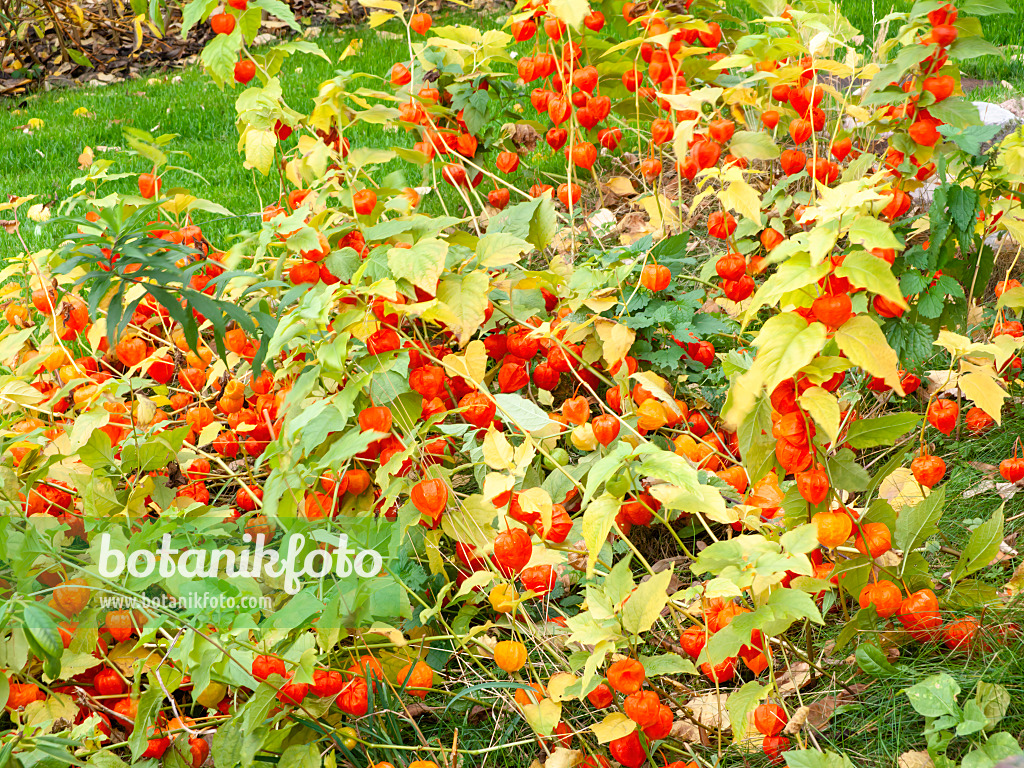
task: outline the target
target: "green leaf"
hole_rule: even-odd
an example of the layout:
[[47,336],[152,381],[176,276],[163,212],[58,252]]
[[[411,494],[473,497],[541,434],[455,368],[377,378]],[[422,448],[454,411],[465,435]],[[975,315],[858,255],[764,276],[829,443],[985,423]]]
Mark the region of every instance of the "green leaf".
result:
[[308,744],[296,744],[289,747],[281,754],[279,763],[284,765],[296,768],[320,768],[321,764],[320,755],[316,743]]
[[546,195],[516,205],[507,207],[488,221],[488,234],[499,232],[509,233],[528,241],[538,250],[543,250],[553,239],[556,227],[556,220],[553,200]]
[[200,54],[200,58],[205,68],[219,85],[233,79],[234,66],[237,63],[242,42],[242,30],[237,28],[229,34],[217,34],[206,46]]
[[980,57],[993,55],[1003,58],[1003,54],[997,46],[980,36],[960,36],[948,49],[949,59],[956,61],[962,61]]
[[1012,9],[1005,0],[966,0],[960,7],[960,12],[967,16],[983,16],[997,14],[1004,14],[1013,13]]
[[884,652],[877,646],[865,643],[858,646],[855,652],[855,660],[860,669],[872,677],[881,679],[897,674],[897,670],[888,660]]
[[969,700],[965,702],[963,709],[963,720],[957,724],[955,731],[957,736],[966,736],[981,732],[985,729],[988,724],[988,719],[978,703],[974,700]]
[[[730,721],[733,725],[733,738],[735,743],[741,743],[746,737],[751,713],[766,696],[769,689],[755,680],[746,683],[738,690],[729,695],[726,704]],[[743,723],[745,728],[738,725]]]
[[960,97],[950,97],[940,102],[929,106],[928,110],[931,115],[949,124],[949,126],[941,126],[937,129],[941,134],[946,135],[944,130],[966,128],[973,126],[978,126],[981,122],[978,108],[974,106],[972,102]]
[[525,253],[533,249],[531,244],[522,238],[507,232],[489,232],[478,240],[476,251],[476,257],[481,266],[490,268],[502,266],[516,262]]
[[938,526],[945,500],[945,486],[938,486],[927,497],[912,507],[903,507],[898,515],[894,535],[894,547],[904,552],[904,559],[900,565],[900,574],[907,561],[907,556],[911,551],[921,545],[930,537],[938,532]]
[[64,649],[59,630],[53,618],[41,607],[35,604],[29,604],[24,607],[23,618],[24,628],[30,639],[34,640],[43,654],[51,658],[60,659]]
[[1018,756],[1024,753],[1013,736],[1005,732],[1000,732],[990,736],[985,744],[979,748],[971,751],[964,756],[961,763],[961,768],[993,768],[1005,758]]
[[1006,714],[1012,701],[1010,694],[1006,688],[999,684],[979,681],[976,688],[975,701],[989,721],[985,730],[992,730]]
[[[158,684],[153,684],[143,693],[139,699],[137,708],[136,721],[140,723],[152,723],[163,699],[163,694]],[[129,739],[129,744],[133,762],[137,761],[148,746],[149,733],[148,728],[141,727],[135,729]]]
[[692,661],[677,654],[667,653],[656,656],[640,656],[639,659],[643,665],[648,677],[679,674],[697,674],[698,670]]
[[405,280],[431,294],[435,291],[444,268],[449,245],[446,241],[437,239],[424,239],[418,241],[409,248],[400,248],[394,247],[388,250],[387,255],[388,264],[395,278]]
[[737,157],[752,160],[772,160],[778,158],[782,152],[779,147],[768,134],[762,131],[735,131],[728,151]]
[[932,676],[904,691],[915,711],[926,717],[938,717],[946,715],[957,715],[961,712],[956,700],[961,690],[960,687],[952,677],[945,673],[941,673]]
[[860,244],[869,251],[873,248],[888,248],[899,249],[903,247],[893,233],[889,224],[870,216],[861,216],[852,223],[848,231],[848,238],[851,243]]
[[772,407],[768,397],[761,395],[753,408],[745,417],[737,429],[739,449],[751,483],[755,483],[766,475],[775,466],[775,440],[772,436],[772,424],[771,419]]
[[640,584],[627,600],[622,611],[622,622],[624,629],[635,635],[640,635],[650,630],[667,604],[669,598],[668,589],[672,575],[672,569],[668,568],[656,574]]
[[910,413],[899,413],[884,416],[857,420],[852,422],[847,430],[847,443],[856,450],[880,446],[892,446],[904,435],[918,426],[921,420],[921,415]]
[[289,6],[281,0],[250,0],[251,5],[261,8],[266,11],[271,15],[285,22],[295,31],[301,32],[301,28]]
[[1003,507],[999,506],[989,519],[974,529],[950,577],[951,581],[955,582],[986,567],[998,553],[1004,537],[1004,522]]
[[507,418],[510,422],[527,432],[537,431],[545,428],[551,421],[549,415],[533,402],[519,395],[512,393],[499,393],[493,396],[503,418]]
[[592,576],[594,568],[614,524],[614,520],[621,507],[621,499],[608,494],[604,494],[591,502],[582,515],[581,532],[588,551],[587,576]]
[[179,34],[183,40],[188,36],[188,32],[200,21],[211,13],[219,4],[220,0],[191,0],[185,6],[182,11],[182,26]]

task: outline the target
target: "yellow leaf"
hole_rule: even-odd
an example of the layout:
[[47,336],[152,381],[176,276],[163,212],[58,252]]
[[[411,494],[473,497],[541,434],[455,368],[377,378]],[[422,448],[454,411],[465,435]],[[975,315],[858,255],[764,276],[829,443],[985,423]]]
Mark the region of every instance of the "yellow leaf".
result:
[[511,475],[495,472],[487,474],[484,481],[483,494],[484,498],[490,501],[513,488],[515,484],[515,478]]
[[756,222],[760,227],[761,221],[761,200],[755,189],[743,179],[733,180],[729,185],[719,196],[724,206],[747,218]]
[[375,28],[384,24],[394,18],[394,14],[382,11],[372,11],[369,15],[368,21],[370,28]]
[[1001,424],[1001,411],[1008,394],[997,380],[994,369],[990,366],[977,366],[961,360],[961,368],[963,372],[958,379],[958,385],[962,392],[980,408],[995,420],[996,424]]
[[621,362],[631,348],[636,336],[635,331],[624,325],[605,318],[596,318],[595,323],[595,329],[602,343],[602,349],[604,358],[610,368]]
[[663,226],[678,227],[679,221],[671,201],[662,194],[645,196],[635,201],[643,208],[650,218],[650,226],[655,230],[661,229]]
[[607,714],[600,723],[594,724],[590,728],[601,745],[629,735],[636,729],[636,723],[621,712]]
[[551,498],[547,491],[539,487],[524,489],[518,496],[519,503],[525,515],[530,517],[539,516],[543,527],[546,531],[551,526],[553,503]]
[[899,361],[895,352],[889,345],[879,325],[869,315],[859,315],[850,319],[837,330],[834,338],[840,349],[849,360],[875,377],[880,377],[900,395],[904,394],[898,370]]
[[606,187],[613,193],[620,196],[634,195],[636,191],[632,183],[627,177],[612,177],[607,180]]
[[475,384],[479,385],[483,380],[486,372],[487,360],[486,348],[481,340],[473,340],[468,344],[464,355],[448,355],[443,358],[442,363],[450,375],[462,377]]
[[840,410],[837,398],[822,387],[815,386],[809,388],[799,396],[800,405],[809,413],[817,424],[823,429],[830,440],[834,441],[838,438],[840,423]]
[[880,483],[878,493],[879,497],[889,501],[894,510],[898,512],[905,507],[912,507],[916,505],[928,495],[928,489],[922,487],[914,477],[910,467],[900,467],[895,470]]
[[84,170],[90,167],[94,161],[94,154],[92,148],[87,146],[78,157],[78,166],[80,170]]
[[565,695],[566,688],[577,682],[578,678],[573,674],[565,672],[558,672],[551,676],[547,686],[547,690],[548,694],[552,700],[559,703],[563,701],[576,700],[578,696]]
[[352,56],[360,53],[362,49],[363,43],[362,39],[358,38],[354,38],[347,46],[341,54],[338,61],[342,61]]
[[514,466],[514,449],[502,432],[500,432],[492,426],[488,429],[483,442],[483,455],[486,464],[494,470],[511,470]]

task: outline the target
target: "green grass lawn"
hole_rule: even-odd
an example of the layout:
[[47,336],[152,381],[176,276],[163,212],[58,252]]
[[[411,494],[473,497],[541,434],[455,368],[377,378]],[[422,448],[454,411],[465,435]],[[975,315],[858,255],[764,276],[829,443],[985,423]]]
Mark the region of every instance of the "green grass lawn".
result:
[[[991,15],[981,19],[985,37],[1005,54],[1003,59],[992,56],[966,61],[962,67],[964,74],[972,77],[999,82],[1005,80],[1015,85],[1018,91],[1024,91],[1024,0],[1004,0],[1012,10],[1012,14]],[[836,4],[849,21],[865,35],[865,45],[870,45],[877,33],[879,22],[892,11],[909,11],[914,4],[911,0],[840,0]],[[890,26],[890,34],[895,31],[896,26]]]
[[[117,161],[111,172],[140,173],[149,169],[144,158],[125,154],[124,126],[160,134],[177,134],[170,146],[172,164],[191,171],[171,169],[163,176],[164,188],[182,186],[239,214],[255,211],[281,194],[279,178],[273,173],[267,177],[242,167],[243,157],[237,150],[234,103],[241,87],[220,89],[196,66],[168,72],[152,72],[142,78],[100,87],[86,86],[31,95],[25,107],[0,113],[0,134],[9,137],[0,156],[0,176],[3,194],[36,195],[34,202],[54,205],[68,195],[70,182],[81,174],[76,161],[85,146],[92,147],[96,158]],[[394,36],[401,29],[395,21],[379,29],[326,29],[315,41],[331,61],[307,54],[289,59],[280,76],[287,104],[300,112],[309,113],[320,84],[347,69],[386,79],[393,62],[407,57],[405,41]],[[401,145],[411,147],[417,134],[384,130],[378,125],[354,125],[345,131],[351,146],[386,147]],[[538,173],[552,173],[562,164],[550,150],[530,159],[538,165],[532,170],[524,166],[508,180],[523,190],[538,181]],[[22,231],[31,249],[53,246],[60,234],[54,228],[26,223]],[[501,26],[505,18],[447,13],[434,24],[472,23],[485,30]],[[243,228],[238,222],[220,218],[203,226],[213,243]],[[380,175],[402,169],[412,187],[424,181],[418,168],[401,160],[380,168]],[[15,237],[0,230],[0,265],[22,250]],[[440,192],[447,205],[465,210],[456,192],[443,184]],[[136,192],[135,179],[126,179],[104,187],[108,191]],[[427,213],[440,214],[443,206],[436,195],[428,195],[421,207]],[[354,39],[362,40],[361,52],[339,63],[343,51]],[[32,117],[43,121],[43,127],[27,132],[13,129],[27,124]],[[390,90],[390,84],[368,81],[360,84]],[[478,190],[485,199],[489,187],[482,183]]]
[[[138,128],[158,134],[175,133],[173,163],[200,174],[202,181],[181,170],[170,170],[165,177],[165,187],[181,185],[238,213],[251,212],[280,195],[278,178],[244,170],[237,150],[234,104],[238,88],[218,89],[197,66],[178,71],[150,73],[139,79],[106,86],[57,90],[30,96],[22,109],[0,111],[0,134],[6,137],[0,157],[0,191],[5,195],[37,195],[36,202],[55,203],[67,195],[69,182],[78,175],[77,159],[84,146],[92,147],[97,158],[118,159],[116,170],[139,173],[147,169],[143,158],[124,156],[123,126]],[[320,83],[344,68],[384,77],[393,62],[403,56],[404,42],[391,36],[400,29],[395,21],[377,30],[326,28],[317,41],[331,62],[307,54],[288,61],[281,77],[288,104],[302,112],[308,111]],[[1024,0],[1010,0],[1017,14],[987,17],[985,24],[986,35],[1008,52],[1020,44],[1024,34]],[[909,8],[907,0],[843,0],[841,9],[861,30],[871,30],[889,10]],[[1019,61],[1003,61],[988,57],[968,62],[967,72],[975,76],[1024,84],[1024,65]],[[377,126],[355,127],[347,134],[353,146],[412,145],[413,134],[385,132]],[[535,155],[538,168],[521,170],[509,180],[523,190],[552,173],[563,163],[552,152]],[[438,14],[437,24],[470,23],[485,29],[503,25],[502,16],[459,13]],[[32,249],[54,245],[58,231],[32,225],[22,231]],[[220,220],[204,226],[212,241],[238,230],[238,222]],[[0,231],[0,265],[21,249],[15,238]],[[404,169],[412,186],[421,183],[418,168],[396,161],[389,170]],[[355,37],[364,43],[361,52],[339,64],[340,54]],[[29,133],[11,130],[33,118],[42,119],[44,126]],[[441,205],[435,194],[423,201],[427,213],[441,212]],[[998,87],[977,97],[1005,98],[1005,91]],[[128,192],[135,187],[129,178],[112,188]],[[441,189],[447,199],[462,208],[453,191]],[[87,112],[83,117],[73,114],[81,108]]]

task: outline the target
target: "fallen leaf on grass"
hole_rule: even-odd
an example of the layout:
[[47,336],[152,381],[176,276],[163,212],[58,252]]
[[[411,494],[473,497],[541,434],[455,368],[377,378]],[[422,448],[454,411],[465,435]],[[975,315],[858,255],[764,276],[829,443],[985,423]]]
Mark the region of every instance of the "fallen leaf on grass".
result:
[[684,705],[684,709],[688,710],[693,719],[705,727],[718,730],[724,730],[731,727],[728,712],[726,708],[726,701],[728,697],[724,694],[708,693],[693,698]]
[[911,751],[900,755],[897,761],[898,768],[934,768],[934,764],[927,751]]
[[540,135],[535,128],[529,125],[520,123],[510,123],[504,125],[502,130],[504,135],[518,148],[527,153],[533,152],[540,138]]
[[783,695],[794,692],[806,686],[811,681],[811,673],[810,666],[804,662],[799,662],[794,664],[782,675],[777,678],[777,686],[780,694]]
[[[819,732],[827,731],[832,716],[838,707],[854,703],[856,699],[850,692],[844,689],[835,694],[826,696],[810,705],[799,707],[793,714],[784,730],[788,734],[797,734],[807,727]],[[863,684],[857,684],[850,687],[850,691],[858,694],[870,686]]]
[[637,193],[632,183],[627,177],[610,177],[604,186],[607,190],[618,196],[623,197],[635,194]]
[[584,757],[583,751],[569,749],[562,747],[557,747],[544,763],[544,768],[571,768],[581,762]]

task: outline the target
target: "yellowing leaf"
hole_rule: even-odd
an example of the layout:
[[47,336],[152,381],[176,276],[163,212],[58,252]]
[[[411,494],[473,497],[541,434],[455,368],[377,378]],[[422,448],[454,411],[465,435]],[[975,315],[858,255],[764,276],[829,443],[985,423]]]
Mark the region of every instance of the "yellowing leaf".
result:
[[744,180],[740,179],[731,182],[728,186],[719,196],[724,206],[751,220],[755,221],[760,227],[761,221],[761,200],[755,189]]
[[551,735],[561,718],[562,705],[549,698],[545,698],[537,703],[531,703],[521,707],[522,713],[524,718],[538,735],[543,736]]
[[439,284],[436,297],[438,304],[424,315],[433,314],[435,318],[443,321],[453,333],[458,334],[460,346],[466,344],[469,338],[483,323],[487,306],[490,283],[488,275],[482,271],[474,271],[464,275],[446,275]]
[[277,141],[275,133],[271,130],[259,130],[249,127],[245,134],[245,165],[257,170],[265,176],[269,173],[273,163]]
[[839,277],[847,277],[855,287],[865,288],[872,293],[880,294],[904,309],[908,308],[897,279],[893,274],[888,264],[884,260],[866,252],[857,251],[848,255],[841,266],[836,269],[835,274]]
[[681,411],[668,389],[668,385],[666,381],[652,372],[646,371],[638,371],[630,376],[630,378],[636,380],[656,398],[670,408],[674,414],[680,415]]
[[834,395],[821,387],[816,386],[809,388],[799,396],[800,405],[811,415],[814,420],[825,432],[831,441],[835,441],[838,437],[840,424],[840,410],[838,400]]
[[735,380],[723,411],[723,419],[735,429],[752,409],[762,388],[773,389],[781,381],[792,376],[811,361],[826,343],[827,330],[824,325],[816,322],[809,325],[797,315],[786,313],[771,317],[762,327],[754,343],[760,349],[750,369]]
[[590,730],[594,733],[598,743],[604,744],[628,735],[636,729],[636,723],[621,712],[607,714],[601,722],[590,726]]
[[997,308],[1010,308],[1017,309],[1024,308],[1024,287],[1017,286],[1005,292],[997,299]]
[[635,635],[640,635],[648,631],[652,628],[667,604],[669,598],[668,591],[672,575],[672,569],[668,568],[659,572],[642,583],[637,588],[626,600],[622,612],[622,627]]
[[622,361],[629,351],[635,339],[636,332],[624,325],[605,318],[596,318],[595,323],[595,329],[602,343],[603,356],[608,366],[612,367]]
[[874,376],[881,378],[902,396],[903,391],[898,370],[898,359],[896,353],[889,345],[879,325],[869,315],[859,315],[850,319],[837,330],[834,338],[840,349],[852,362]]

